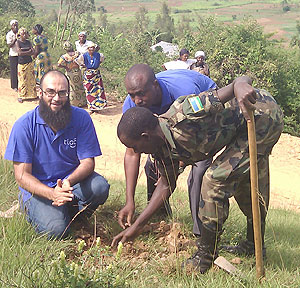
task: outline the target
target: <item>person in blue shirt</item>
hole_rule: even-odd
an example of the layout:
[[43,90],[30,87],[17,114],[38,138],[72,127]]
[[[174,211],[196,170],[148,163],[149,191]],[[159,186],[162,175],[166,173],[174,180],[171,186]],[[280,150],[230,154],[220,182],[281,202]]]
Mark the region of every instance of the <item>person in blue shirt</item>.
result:
[[76,214],[87,218],[96,210],[98,206],[104,204],[108,196],[109,190],[109,185],[104,177],[94,172],[95,164],[94,158],[101,155],[101,151],[94,126],[90,117],[86,111],[70,105],[69,94],[69,83],[67,77],[59,71],[49,71],[42,77],[39,91],[40,105],[28,112],[16,121],[11,132],[5,154],[5,159],[13,161],[15,177],[20,189],[19,199],[20,205],[25,212],[28,220],[38,232],[47,234],[49,238],[58,238],[65,237],[68,233],[70,224]]
[[83,67],[83,85],[85,90],[87,103],[90,113],[96,112],[101,110],[106,107],[107,103],[103,84],[102,77],[100,71],[100,65],[104,60],[104,55],[96,51],[96,45],[92,41],[88,46],[88,51],[81,55],[77,58],[76,62]]
[[[155,75],[151,67],[145,64],[136,64],[129,69],[125,77],[125,84],[128,94],[123,105],[123,114],[132,107],[138,106],[147,108],[152,112],[159,115],[165,113],[176,99],[181,96],[192,94],[198,94],[211,88],[215,88],[216,84],[208,77],[194,71],[182,69],[163,71]],[[134,196],[137,179],[139,171],[140,155],[130,148],[126,148],[124,160],[124,166],[126,178],[126,205],[118,212],[118,220],[119,224],[123,229],[127,226],[131,226],[135,208]],[[193,166],[189,176],[188,183],[190,202],[190,208],[194,224],[193,231],[196,236],[200,236],[201,226],[201,222],[198,216],[200,193],[199,193],[204,173],[211,163],[212,159],[198,162]],[[149,156],[145,167],[145,171],[147,178],[147,192],[149,201],[155,189],[158,180],[160,176],[156,165]],[[165,213],[170,214],[171,212],[168,199],[165,199]]]

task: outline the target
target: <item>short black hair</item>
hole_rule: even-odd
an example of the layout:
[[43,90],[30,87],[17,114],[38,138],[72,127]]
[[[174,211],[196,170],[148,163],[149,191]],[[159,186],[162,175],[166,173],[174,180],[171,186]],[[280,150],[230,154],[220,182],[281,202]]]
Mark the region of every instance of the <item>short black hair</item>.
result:
[[46,72],[42,77],[40,81],[40,87],[42,87],[42,84],[44,80],[47,75],[52,73],[56,74],[60,74],[61,75],[66,79],[68,87],[68,93],[70,90],[70,83],[68,78],[65,74],[58,70],[50,70]]
[[37,24],[32,28],[35,29],[37,32],[39,36],[43,31],[43,26],[41,24]]
[[154,130],[158,123],[158,119],[149,109],[142,107],[134,107],[127,110],[122,116],[117,128],[117,134],[119,138],[123,137],[134,140],[138,140],[142,133],[149,131]]
[[149,65],[145,64],[135,64],[129,69],[125,76],[125,81],[127,80],[131,81],[132,78],[135,78],[136,75],[143,75],[144,79],[146,79],[145,84],[145,86],[147,86],[155,81],[156,77],[154,72],[152,68]]
[[188,55],[190,54],[188,50],[186,48],[182,48],[184,49],[181,49],[179,55],[181,56],[185,54],[189,54]]

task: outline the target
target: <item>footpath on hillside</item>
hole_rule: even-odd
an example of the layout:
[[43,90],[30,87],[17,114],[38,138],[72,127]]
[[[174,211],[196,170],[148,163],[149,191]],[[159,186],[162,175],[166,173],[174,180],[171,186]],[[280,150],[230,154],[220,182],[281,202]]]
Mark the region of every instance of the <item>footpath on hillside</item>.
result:
[[[286,134],[282,134],[281,138],[274,148],[270,160],[271,190],[270,206],[295,210],[300,212],[300,138]],[[109,106],[99,113],[91,115],[95,126],[100,143],[103,156],[96,158],[96,170],[104,176],[108,178],[112,178],[124,180],[123,160],[125,149],[116,136],[116,128],[122,113],[122,103],[110,100],[108,95]],[[0,89],[1,93],[0,102],[1,111],[0,116],[1,131],[0,152],[3,154],[12,125],[19,117],[36,106],[39,101],[25,102],[21,104],[17,102],[17,93],[10,89],[10,84],[9,79],[0,79]],[[186,191],[187,189],[186,181],[189,169],[179,176],[178,186]],[[145,185],[146,181],[143,169],[143,163],[146,157],[143,157],[140,171],[139,184]]]

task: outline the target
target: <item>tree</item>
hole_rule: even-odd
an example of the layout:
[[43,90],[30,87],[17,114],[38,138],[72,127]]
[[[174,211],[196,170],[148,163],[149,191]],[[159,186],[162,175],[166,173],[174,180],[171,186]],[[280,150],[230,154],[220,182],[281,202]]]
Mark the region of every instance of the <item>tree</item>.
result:
[[149,23],[149,18],[147,15],[148,11],[145,7],[141,6],[137,12],[135,13],[135,17],[136,21],[135,24],[137,31],[143,33],[146,31],[147,31]]
[[57,24],[55,38],[53,43],[53,47],[55,47],[57,41],[60,28],[62,11],[63,11],[64,7],[66,7],[66,15],[64,21],[63,27],[61,31],[59,39],[62,40],[64,39],[65,33],[68,27],[68,23],[70,23],[69,34],[67,38],[68,40],[72,37],[73,27],[74,27],[77,20],[78,19],[83,15],[90,12],[95,10],[95,5],[94,0],[60,0],[60,1]]
[[35,9],[34,7],[29,0],[0,0],[0,15],[7,13],[22,13],[22,15],[27,16],[34,16],[35,14]]
[[[105,29],[108,27],[108,23],[107,16],[103,10],[99,10],[98,22],[99,26]],[[103,7],[102,5],[101,7]]]
[[166,3],[165,2],[162,4],[162,8],[160,14],[157,15],[155,24],[155,28],[159,30],[163,34],[159,37],[158,41],[164,40],[165,41],[170,42],[172,41],[175,29],[174,26],[174,20],[170,15],[170,10]]
[[300,21],[297,21],[296,23],[296,27],[297,31],[295,35],[292,38],[290,42],[290,45],[293,46],[291,47],[296,46],[300,48]]

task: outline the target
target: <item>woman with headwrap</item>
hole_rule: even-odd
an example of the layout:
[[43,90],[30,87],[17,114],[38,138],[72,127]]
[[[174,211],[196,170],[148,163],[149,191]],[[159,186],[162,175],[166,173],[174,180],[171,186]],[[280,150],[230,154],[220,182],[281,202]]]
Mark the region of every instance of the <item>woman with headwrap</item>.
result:
[[17,37],[17,43],[16,41],[18,56],[18,102],[21,103],[27,99],[33,99],[37,98],[35,80],[34,74],[33,70],[34,66],[31,55],[33,56],[34,50],[30,41],[28,40],[29,36],[28,31],[23,27],[18,30]]
[[85,90],[88,107],[91,113],[98,111],[104,108],[107,104],[102,79],[100,72],[99,65],[103,62],[104,58],[103,54],[95,51],[97,45],[91,42],[88,48],[88,52],[80,55],[76,62],[85,68],[83,74],[83,83]]
[[209,77],[210,77],[210,73],[208,64],[205,61],[205,53],[202,51],[197,51],[195,54],[195,59],[197,60],[191,67],[191,69],[196,71],[200,73]]
[[81,71],[79,65],[74,61],[81,54],[77,51],[74,51],[73,46],[70,41],[65,41],[63,45],[64,50],[68,53],[61,56],[58,61],[58,66],[66,69],[66,73],[65,73],[69,80],[70,84],[70,92],[69,97],[71,105],[81,107],[86,106],[86,102],[85,91],[83,86],[82,77]]
[[40,84],[40,80],[45,73],[51,69],[51,65],[50,56],[48,52],[47,53],[48,47],[48,40],[46,36],[42,35],[43,29],[42,25],[38,24],[33,27],[32,32],[32,33],[36,35],[34,39],[33,40],[34,49],[35,49],[33,56],[35,58],[34,71],[36,79],[36,83],[39,85]]

